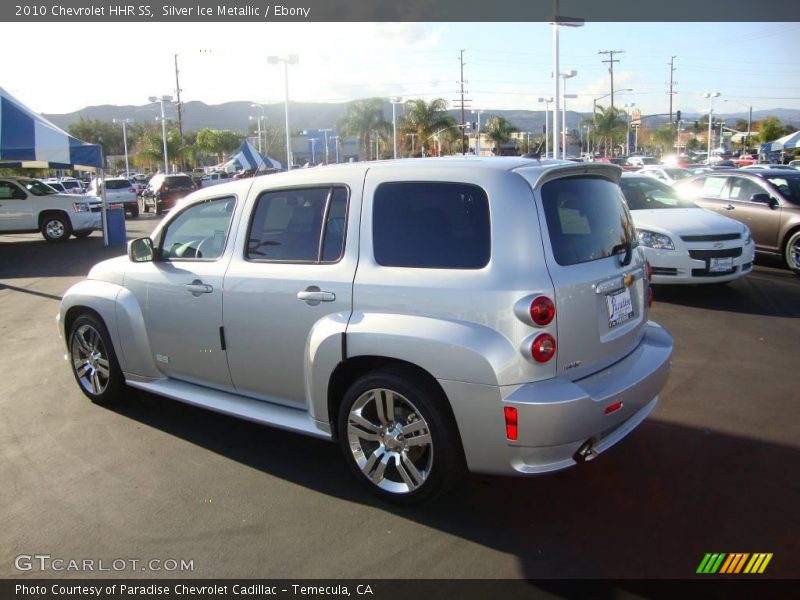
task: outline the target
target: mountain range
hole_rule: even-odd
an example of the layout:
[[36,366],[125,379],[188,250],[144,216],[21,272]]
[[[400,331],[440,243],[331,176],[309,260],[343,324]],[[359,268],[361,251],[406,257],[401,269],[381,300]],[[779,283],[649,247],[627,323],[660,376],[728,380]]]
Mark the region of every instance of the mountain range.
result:
[[[196,101],[183,103],[182,119],[184,132],[208,128],[246,132],[253,119],[261,115],[261,109],[250,102],[240,101],[211,105]],[[155,103],[141,106],[123,106],[109,105],[91,106],[69,113],[43,115],[64,130],[82,118],[108,121],[127,118],[136,121],[155,121],[160,115],[160,106]],[[293,130],[335,128],[337,123],[345,114],[348,103],[320,103],[290,102],[290,124]],[[539,134],[544,130],[545,114],[543,110],[488,110],[482,110],[481,118],[483,123],[492,116],[502,116],[519,130]],[[779,109],[753,111],[753,122],[771,116],[777,117],[783,124],[800,126],[800,109]],[[267,125],[282,126],[284,122],[284,103],[262,105]],[[567,127],[575,130],[583,119],[590,117],[590,113],[583,113],[567,110]],[[738,119],[748,119],[748,112],[719,113],[730,127]],[[648,124],[655,125],[666,123],[668,115],[649,117]],[[702,114],[683,112],[682,117],[684,121],[700,120]],[[176,108],[170,104],[167,108],[167,119],[176,119]],[[384,106],[385,117],[391,122],[391,104],[387,101]],[[449,110],[450,114],[460,122],[460,110]],[[478,118],[467,110],[466,121],[474,121]],[[398,107],[398,120],[402,115],[402,107]]]

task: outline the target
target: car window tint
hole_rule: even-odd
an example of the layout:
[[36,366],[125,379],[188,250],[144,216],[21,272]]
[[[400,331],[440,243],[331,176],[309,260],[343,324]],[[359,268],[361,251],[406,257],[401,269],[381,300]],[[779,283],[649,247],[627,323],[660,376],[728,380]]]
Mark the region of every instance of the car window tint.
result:
[[[344,240],[347,191],[344,187],[324,187],[271,191],[263,193],[258,199],[249,231],[246,255],[247,259],[285,262],[334,262],[341,257]],[[327,219],[322,236],[326,214]]]
[[775,187],[786,200],[796,205],[800,205],[800,176],[780,176],[778,177],[772,176],[767,178],[770,183]]
[[373,242],[375,261],[384,266],[421,268],[476,269],[486,266],[490,257],[490,223],[487,194],[478,186],[456,183],[430,182],[382,183],[375,192],[373,211]]
[[2,181],[0,181],[0,199],[5,200],[15,199],[19,200],[24,199],[27,197],[25,193],[15,185],[13,183]]
[[132,184],[126,180],[106,180],[106,190],[116,190],[130,188]]
[[731,177],[731,184],[728,196],[730,200],[745,201],[749,201],[754,194],[765,193],[765,190],[755,182],[749,179],[742,177]]
[[235,198],[229,196],[204,201],[198,204],[194,204],[179,213],[168,225],[162,237],[161,256],[162,260],[183,259],[216,259],[222,255],[227,238],[235,204]]
[[165,183],[169,186],[179,187],[182,186],[191,187],[192,183],[191,178],[187,176],[168,176]]
[[703,180],[703,182],[700,195],[707,198],[719,198],[726,181],[726,177],[708,177]]
[[542,187],[542,200],[554,258],[558,264],[564,266],[587,262],[611,256],[626,245],[636,245],[636,239],[633,224],[619,188],[616,184],[602,178],[568,177],[545,183]]
[[621,178],[620,185],[626,202],[630,210],[664,209],[669,208],[696,208],[695,204],[680,197],[670,186],[651,179],[639,178]]

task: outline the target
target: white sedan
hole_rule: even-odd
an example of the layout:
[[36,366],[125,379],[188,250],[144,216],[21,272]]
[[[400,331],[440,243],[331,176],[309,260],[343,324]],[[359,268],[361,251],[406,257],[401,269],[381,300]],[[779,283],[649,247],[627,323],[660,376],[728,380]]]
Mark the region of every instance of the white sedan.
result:
[[637,173],[651,177],[670,185],[674,184],[675,182],[693,175],[693,173],[687,169],[676,167],[672,167],[664,165],[648,165],[640,169]]
[[755,246],[748,228],[737,221],[701,208],[689,201],[678,197],[671,187],[651,177],[633,173],[623,173],[620,184],[637,230],[638,239],[652,268],[652,281],[656,284],[690,284],[730,282],[752,271]]

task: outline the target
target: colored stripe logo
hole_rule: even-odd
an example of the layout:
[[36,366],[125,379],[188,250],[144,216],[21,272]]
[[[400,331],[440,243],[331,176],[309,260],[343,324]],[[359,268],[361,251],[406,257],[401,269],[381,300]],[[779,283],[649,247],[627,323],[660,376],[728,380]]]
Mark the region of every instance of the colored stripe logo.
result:
[[706,553],[697,569],[696,573],[701,574],[763,574],[772,558],[773,553]]

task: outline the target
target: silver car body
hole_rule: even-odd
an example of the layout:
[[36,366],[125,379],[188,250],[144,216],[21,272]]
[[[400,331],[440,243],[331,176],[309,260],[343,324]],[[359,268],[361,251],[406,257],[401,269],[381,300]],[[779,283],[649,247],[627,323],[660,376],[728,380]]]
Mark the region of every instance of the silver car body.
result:
[[[91,308],[105,321],[128,385],[220,412],[322,438],[335,438],[335,407],[349,366],[377,358],[414,365],[436,379],[455,416],[468,467],[474,472],[528,474],[559,470],[603,451],[627,435],[654,409],[668,375],[673,338],[648,318],[648,286],[643,252],[636,247],[627,266],[616,255],[564,267],[554,259],[541,201],[541,187],[550,180],[586,176],[618,181],[620,171],[616,166],[505,158],[459,158],[410,160],[328,166],[244,180],[200,190],[187,197],[151,235],[157,248],[162,231],[187,208],[212,198],[233,197],[236,201],[224,249],[219,259],[137,263],[124,256],[101,263],[64,295],[59,317],[61,335],[79,312]],[[485,268],[469,270],[383,267],[374,260],[372,226],[373,196],[381,183],[400,182],[454,182],[474,184],[487,192],[491,217],[491,257]],[[253,204],[263,191],[315,186],[343,185],[350,192],[343,257],[335,264],[251,263],[243,257]],[[629,288],[634,316],[611,329],[606,308],[608,294]],[[531,299],[542,293],[556,301],[557,318],[543,328],[535,327],[527,313]],[[531,340],[543,330],[558,338],[557,357],[541,365],[530,358]],[[519,410],[519,438],[506,439],[504,406]],[[224,348],[219,337],[224,326]]]

